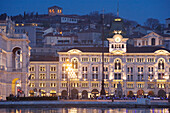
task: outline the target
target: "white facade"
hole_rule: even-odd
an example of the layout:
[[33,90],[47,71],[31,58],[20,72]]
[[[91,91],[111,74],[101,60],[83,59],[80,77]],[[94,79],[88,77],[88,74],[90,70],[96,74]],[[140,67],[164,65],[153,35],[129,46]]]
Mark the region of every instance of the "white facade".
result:
[[[116,35],[112,38],[108,38],[109,42],[109,48],[104,48],[104,75],[105,87],[106,95],[115,95],[117,88],[117,84],[122,83],[122,91],[123,89],[122,95],[129,96],[131,92],[134,95],[160,95],[166,93],[167,97],[170,90],[170,55],[169,51],[162,48],[156,49],[148,47],[143,48],[139,47],[129,47],[125,44],[128,38],[124,38],[120,35]],[[57,77],[56,78],[56,82],[57,84],[55,88],[55,95],[65,97],[69,94],[73,98],[88,98],[93,97],[100,96],[101,85],[102,77],[102,47],[80,47],[82,48],[76,47],[78,48],[71,49],[67,51],[58,52],[59,56],[59,61],[53,61],[58,69],[56,72]],[[31,80],[32,83],[36,82],[44,81],[48,84],[53,81],[48,79],[50,75],[51,71],[47,71],[50,67],[51,63],[47,63],[46,66],[47,70],[46,71],[46,78],[42,80],[39,79]],[[45,65],[44,61],[37,63],[31,62],[31,66],[36,66],[38,70],[38,66]],[[49,95],[52,89],[48,86],[43,86],[43,89]],[[38,86],[35,86],[31,89],[38,88],[42,89]],[[36,71],[37,74],[35,75],[40,77],[39,72]],[[120,46],[114,46],[116,45],[122,45]],[[139,50],[143,49],[142,52]],[[123,43],[125,45],[122,47]]]
[[28,37],[24,34],[7,34],[0,30],[0,97],[4,99],[11,94],[16,95],[18,95],[17,89],[21,89],[24,93],[27,97],[27,83],[28,71],[30,52],[30,48],[28,44],[29,42]]

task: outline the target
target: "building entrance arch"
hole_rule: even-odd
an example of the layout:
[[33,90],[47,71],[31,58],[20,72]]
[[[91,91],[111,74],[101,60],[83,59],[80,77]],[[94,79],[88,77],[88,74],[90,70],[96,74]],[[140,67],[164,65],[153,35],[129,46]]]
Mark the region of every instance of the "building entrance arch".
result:
[[82,99],[88,99],[88,92],[85,90],[83,90],[82,93]]
[[161,97],[166,97],[166,92],[162,89],[161,88],[158,92],[158,96]]
[[67,98],[68,94],[69,93],[65,90],[64,89],[61,93],[62,98],[65,99]]
[[78,99],[78,90],[76,89],[72,89],[71,92],[71,99]]

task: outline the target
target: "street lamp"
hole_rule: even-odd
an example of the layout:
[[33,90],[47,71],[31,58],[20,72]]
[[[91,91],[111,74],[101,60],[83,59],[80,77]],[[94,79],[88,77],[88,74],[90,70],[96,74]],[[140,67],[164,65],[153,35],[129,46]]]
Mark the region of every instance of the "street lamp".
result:
[[70,79],[73,79],[77,77],[77,76],[73,68],[72,67],[72,63],[69,62],[69,59],[66,59],[66,64],[65,62],[63,66],[65,67],[65,71],[67,72],[67,88],[68,98],[67,96],[68,100],[70,96],[70,82],[69,84]]

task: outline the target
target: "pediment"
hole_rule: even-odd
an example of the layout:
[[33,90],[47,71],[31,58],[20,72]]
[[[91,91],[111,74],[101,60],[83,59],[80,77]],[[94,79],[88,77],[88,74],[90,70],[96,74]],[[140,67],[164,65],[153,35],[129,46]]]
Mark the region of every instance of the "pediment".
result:
[[160,55],[164,55],[169,54],[169,52],[165,50],[158,50],[153,53]]
[[69,53],[74,54],[78,54],[83,52],[77,49],[72,49],[67,52]]
[[150,37],[154,38],[152,37],[157,38],[161,37],[163,36],[156,34],[158,33],[152,32],[148,34],[141,38],[152,38]]
[[120,50],[115,50],[110,52],[113,54],[121,54],[126,53],[124,51]]

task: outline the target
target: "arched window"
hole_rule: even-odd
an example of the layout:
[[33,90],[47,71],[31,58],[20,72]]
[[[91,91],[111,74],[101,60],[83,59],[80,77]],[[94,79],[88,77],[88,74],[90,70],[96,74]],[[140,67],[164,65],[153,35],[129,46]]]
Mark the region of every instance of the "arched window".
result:
[[121,68],[121,63],[119,59],[118,58],[115,62],[115,68],[116,70],[120,70]]
[[22,53],[21,49],[17,47],[18,48],[14,48],[12,52],[13,53],[12,56],[12,64],[13,68],[18,69],[20,69],[22,66]]
[[151,41],[151,45],[155,45],[155,38],[152,38]]
[[158,65],[158,69],[164,69],[164,60],[162,58],[160,61],[159,59]]
[[73,59],[72,62],[72,68],[74,69],[78,69],[78,63],[77,59]]
[[114,48],[114,45],[112,43],[112,48]]

